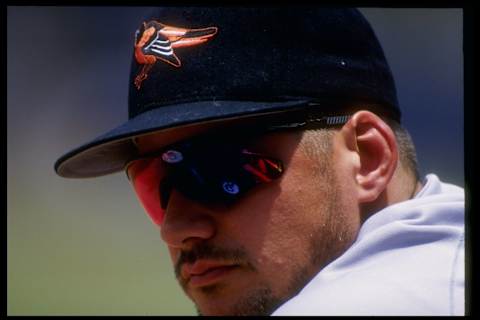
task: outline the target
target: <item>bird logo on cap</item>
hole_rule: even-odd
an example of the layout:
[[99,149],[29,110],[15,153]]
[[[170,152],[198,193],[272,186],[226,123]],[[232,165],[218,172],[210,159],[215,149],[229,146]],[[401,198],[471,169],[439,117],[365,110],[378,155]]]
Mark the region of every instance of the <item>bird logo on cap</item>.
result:
[[207,41],[217,33],[218,27],[210,27],[198,29],[188,29],[169,26],[156,21],[151,21],[147,23],[143,22],[142,30],[137,30],[135,37],[135,48],[134,52],[137,63],[143,65],[141,71],[135,78],[134,83],[137,89],[140,89],[142,82],[148,77],[148,73],[158,59],[175,67],[180,67],[182,63],[174,51],[175,48],[194,46],[201,44]]

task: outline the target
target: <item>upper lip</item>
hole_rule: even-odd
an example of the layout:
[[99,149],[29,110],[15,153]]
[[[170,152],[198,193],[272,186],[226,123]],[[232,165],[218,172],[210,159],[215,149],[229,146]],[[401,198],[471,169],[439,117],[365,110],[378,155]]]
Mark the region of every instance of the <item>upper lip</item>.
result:
[[184,264],[181,269],[182,277],[188,281],[192,276],[196,276],[201,275],[213,269],[223,267],[230,267],[236,264],[226,262],[222,262],[210,260],[198,260],[192,264]]

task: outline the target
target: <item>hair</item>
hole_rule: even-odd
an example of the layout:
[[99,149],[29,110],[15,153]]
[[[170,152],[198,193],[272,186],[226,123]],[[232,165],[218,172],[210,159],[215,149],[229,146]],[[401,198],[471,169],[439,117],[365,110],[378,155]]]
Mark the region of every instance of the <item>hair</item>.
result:
[[[395,135],[397,143],[399,155],[400,165],[417,180],[419,179],[419,174],[417,158],[414,144],[408,131],[398,122],[387,117],[380,116],[385,123],[391,128]],[[331,154],[332,144],[332,139],[334,134],[337,129],[333,128],[321,128],[319,129],[308,129],[303,132],[303,136],[300,145],[303,151],[308,156],[315,159],[326,159]]]

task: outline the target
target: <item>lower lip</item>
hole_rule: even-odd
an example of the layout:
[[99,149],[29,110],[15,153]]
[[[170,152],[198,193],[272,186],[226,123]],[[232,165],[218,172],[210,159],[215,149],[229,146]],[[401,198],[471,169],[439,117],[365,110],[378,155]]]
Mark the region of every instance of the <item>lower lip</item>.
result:
[[228,275],[231,271],[238,266],[226,266],[224,267],[220,267],[211,269],[203,274],[197,275],[191,275],[189,282],[192,287],[200,287],[213,284],[214,283],[221,280],[224,277]]

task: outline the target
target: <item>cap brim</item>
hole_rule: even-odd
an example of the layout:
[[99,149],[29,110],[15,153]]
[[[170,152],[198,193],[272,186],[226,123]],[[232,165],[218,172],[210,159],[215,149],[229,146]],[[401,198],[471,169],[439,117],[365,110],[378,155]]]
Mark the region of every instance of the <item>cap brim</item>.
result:
[[216,122],[220,123],[224,120],[246,118],[275,112],[288,111],[293,107],[307,104],[310,100],[294,100],[278,102],[226,101],[205,101],[164,106],[143,113],[108,132],[60,157],[55,164],[55,170],[61,177],[76,178],[84,178],[102,176],[123,170],[126,163],[138,154],[137,150],[131,139],[141,135],[162,131],[179,130],[189,125]]

